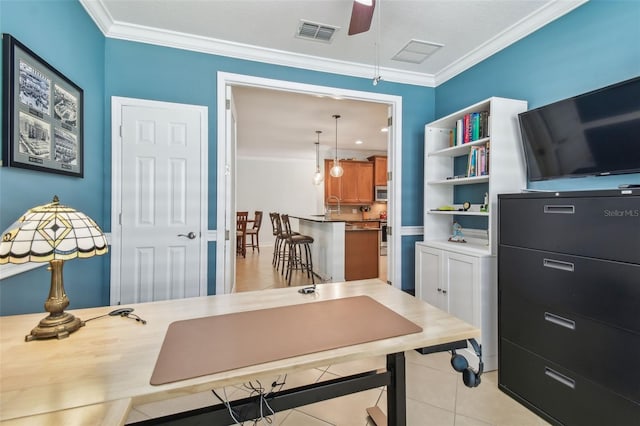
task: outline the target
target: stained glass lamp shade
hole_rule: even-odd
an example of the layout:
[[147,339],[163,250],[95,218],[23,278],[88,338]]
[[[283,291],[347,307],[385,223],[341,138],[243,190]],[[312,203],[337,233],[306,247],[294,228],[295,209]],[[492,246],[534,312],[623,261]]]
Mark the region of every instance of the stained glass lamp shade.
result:
[[0,264],[12,263],[19,264],[30,262],[50,262],[51,283],[49,296],[44,305],[45,309],[50,315],[45,318],[25,337],[26,341],[51,337],[64,338],[85,324],[84,322],[63,310],[70,304],[64,289],[62,269],[64,261],[78,257],[87,258],[107,253],[108,249],[107,240],[99,226],[85,214],[74,209],[60,204],[56,195],[51,203],[30,209],[3,233],[0,245]]

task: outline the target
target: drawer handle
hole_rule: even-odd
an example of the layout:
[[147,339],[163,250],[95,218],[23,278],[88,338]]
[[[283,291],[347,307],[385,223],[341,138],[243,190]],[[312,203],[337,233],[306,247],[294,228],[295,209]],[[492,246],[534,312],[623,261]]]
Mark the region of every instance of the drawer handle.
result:
[[548,367],[545,367],[545,375],[572,389],[575,389],[575,380],[568,377]]
[[543,266],[549,268],[557,269],[569,272],[573,272],[574,270],[574,264],[570,262],[568,262],[545,258],[544,260],[543,258]]
[[574,214],[575,212],[575,206],[571,205],[545,205],[544,208],[544,213],[557,214]]
[[544,316],[545,320],[554,324],[574,331],[576,326],[575,321],[567,319],[557,315],[545,311]]

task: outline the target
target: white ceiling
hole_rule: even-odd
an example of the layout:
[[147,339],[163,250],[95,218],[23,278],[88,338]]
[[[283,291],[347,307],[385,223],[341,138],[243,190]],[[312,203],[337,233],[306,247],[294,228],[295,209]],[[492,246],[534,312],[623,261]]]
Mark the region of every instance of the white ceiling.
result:
[[[380,130],[387,127],[387,104],[333,98],[328,96],[321,97],[312,95],[243,86],[235,86],[232,91],[238,117],[238,156],[310,158],[315,158],[315,142],[319,140],[315,130],[322,131],[319,138],[321,158],[334,156],[336,141],[336,120],[333,115],[342,116],[337,120],[338,154],[340,158],[352,157],[352,151],[365,151],[373,153],[387,150],[387,133]],[[357,140],[363,141],[361,145],[355,145]]]
[[[392,81],[433,87],[445,81],[582,4],[584,0],[378,0],[370,32],[353,36],[347,35],[353,0],[79,0],[106,36],[295,67],[367,78],[382,77],[382,83]],[[386,121],[386,105],[348,101],[237,87],[236,94],[239,122],[239,155],[245,148],[256,155],[263,150],[277,155],[278,149],[314,152],[315,130],[322,130],[321,143],[326,146],[335,144],[335,123],[331,115],[343,114],[338,124],[340,149],[360,149],[352,143],[358,138],[365,141],[361,149],[386,149],[386,135],[378,132]],[[397,61],[392,59],[411,39],[445,45],[420,64]],[[301,20],[340,27],[330,44],[294,37]]]

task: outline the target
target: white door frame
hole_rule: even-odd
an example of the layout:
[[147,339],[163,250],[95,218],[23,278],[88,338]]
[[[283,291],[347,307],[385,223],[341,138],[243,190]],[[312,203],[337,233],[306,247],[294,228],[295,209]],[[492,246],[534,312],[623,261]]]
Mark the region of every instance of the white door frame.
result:
[[322,86],[223,72],[217,72],[217,79],[217,159],[217,241],[223,244],[217,244],[216,255],[216,294],[224,294],[224,252],[219,248],[224,247],[225,231],[224,226],[226,190],[225,185],[225,174],[230,172],[232,165],[226,164],[225,157],[227,139],[225,134],[226,90],[226,85],[259,87],[314,95],[337,96],[347,99],[375,102],[390,104],[393,114],[392,133],[389,138],[388,149],[390,163],[388,167],[392,173],[391,188],[391,196],[394,200],[390,202],[389,224],[392,228],[391,242],[391,255],[387,260],[390,274],[389,278],[395,288],[401,288],[401,201],[402,127],[402,96],[359,91],[326,86]]
[[208,106],[202,106],[114,96],[110,99],[112,104],[111,113],[112,171],[111,192],[111,241],[110,304],[115,306],[120,300],[121,246],[122,242],[120,218],[122,195],[122,139],[120,130],[122,125],[122,107],[127,106],[134,106],[150,108],[181,108],[198,111],[201,117],[201,126],[200,130],[201,142],[201,151],[200,174],[201,178],[200,209],[200,275],[199,292],[200,296],[207,296],[207,266],[208,194]]

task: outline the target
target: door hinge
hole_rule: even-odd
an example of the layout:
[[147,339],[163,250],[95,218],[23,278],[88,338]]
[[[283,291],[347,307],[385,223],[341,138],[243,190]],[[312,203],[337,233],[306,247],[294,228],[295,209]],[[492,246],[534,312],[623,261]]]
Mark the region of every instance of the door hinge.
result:
[[391,127],[393,123],[393,117],[388,117],[388,127]]
[[225,230],[225,241],[229,241],[230,239],[230,232],[229,230]]
[[230,110],[231,106],[231,102],[230,99],[226,99],[225,102],[225,106],[226,110]]
[[120,225],[121,227],[122,223],[122,214],[120,211],[118,219],[119,226]]
[[387,181],[391,181],[392,179],[392,171],[388,171],[387,174]]
[[122,137],[123,135],[122,127],[120,124],[119,129],[119,136]]
[[392,234],[392,228],[391,226],[387,226],[387,231],[386,231],[388,236],[391,236]]

